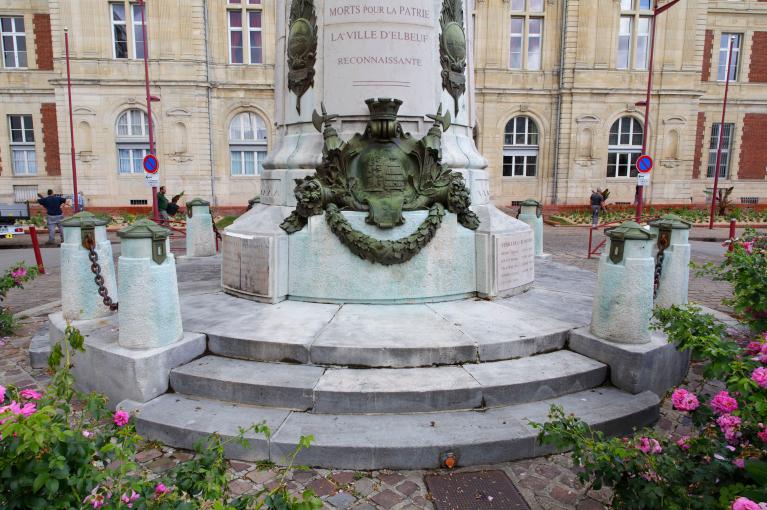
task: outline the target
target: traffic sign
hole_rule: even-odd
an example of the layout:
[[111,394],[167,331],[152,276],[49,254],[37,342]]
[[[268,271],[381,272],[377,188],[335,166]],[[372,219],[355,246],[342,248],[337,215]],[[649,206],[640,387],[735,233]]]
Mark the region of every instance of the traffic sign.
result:
[[156,157],[151,153],[147,154],[143,160],[143,166],[145,170],[148,174],[156,174],[159,169],[159,162]]
[[156,173],[145,173],[145,183],[150,187],[159,187],[160,183],[159,175]]
[[637,170],[641,173],[648,173],[652,170],[653,166],[653,161],[651,157],[647,155],[642,155],[637,159],[636,166]]
[[641,173],[637,175],[637,185],[640,186],[648,186],[650,183],[650,174],[648,173]]

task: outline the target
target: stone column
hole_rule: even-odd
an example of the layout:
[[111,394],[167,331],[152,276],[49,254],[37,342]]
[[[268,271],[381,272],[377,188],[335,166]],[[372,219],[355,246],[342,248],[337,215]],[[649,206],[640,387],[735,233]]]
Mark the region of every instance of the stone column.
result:
[[543,257],[543,230],[542,205],[539,201],[532,199],[528,199],[521,203],[518,219],[530,226],[533,231],[534,237],[534,253],[536,257]]
[[183,334],[174,255],[170,252],[169,231],[146,219],[122,229],[118,234],[122,241],[122,252],[118,262],[120,278],[119,344],[123,347],[146,349],[167,346],[180,340]]
[[605,251],[600,258],[597,287],[594,299],[591,325],[590,329],[592,334],[605,340],[627,344],[643,344],[651,341],[650,322],[652,317],[653,301],[654,259],[652,255],[654,234],[631,220],[605,232],[609,239]]
[[189,257],[207,257],[216,255],[215,235],[213,229],[213,220],[210,209],[210,203],[200,198],[196,198],[186,203],[187,213],[186,244],[186,255]]
[[688,303],[689,268],[690,258],[689,232],[691,227],[690,223],[673,214],[669,214],[650,222],[650,231],[658,237],[656,253],[664,246],[663,255],[662,271],[655,301],[655,306],[666,307]]
[[87,320],[95,319],[111,315],[111,310],[103,304],[103,299],[98,292],[99,288],[95,281],[95,275],[92,271],[89,256],[89,250],[85,247],[87,242],[91,242],[98,259],[105,287],[113,300],[117,301],[117,289],[112,249],[106,230],[107,221],[100,219],[88,212],[81,212],[63,221],[64,242],[61,246],[61,283],[63,316],[66,321]]

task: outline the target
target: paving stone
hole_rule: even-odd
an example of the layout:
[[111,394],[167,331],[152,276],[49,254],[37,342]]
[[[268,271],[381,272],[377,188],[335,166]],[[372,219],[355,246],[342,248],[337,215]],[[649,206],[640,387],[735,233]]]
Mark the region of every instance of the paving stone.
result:
[[551,497],[561,503],[568,505],[573,505],[577,501],[578,495],[576,491],[572,489],[567,488],[560,485],[556,485],[551,489],[550,494]]
[[385,509],[388,510],[401,502],[404,498],[400,495],[389,489],[383,491],[370,498],[371,500]]
[[233,460],[229,462],[229,463],[231,467],[234,471],[239,472],[246,471],[252,469],[253,465],[249,463],[246,463],[238,461]]
[[253,484],[242,479],[236,479],[229,483],[229,489],[233,496],[239,496],[245,494],[254,490]]
[[401,481],[405,479],[405,477],[398,473],[381,473],[377,476],[381,481],[388,485],[395,485]]
[[331,482],[324,478],[318,478],[305,485],[306,489],[310,489],[319,497],[330,495],[335,493],[336,489],[335,485]]
[[397,491],[407,496],[410,496],[420,489],[419,485],[409,480],[405,481],[396,487]]
[[309,481],[314,478],[318,475],[316,471],[312,470],[295,470],[292,475],[292,479],[300,483],[305,484]]
[[533,469],[537,474],[541,475],[546,478],[552,480],[558,477],[563,472],[558,468],[550,464],[541,463],[536,465]]
[[248,473],[245,477],[258,484],[263,484],[269,481],[274,479],[278,473],[272,470],[264,470],[266,471],[259,470],[255,470]]
[[336,508],[341,509],[345,509],[350,508],[352,504],[356,503],[356,498],[347,492],[339,491],[337,494],[330,496],[325,500]]
[[175,466],[176,462],[172,459],[168,457],[161,457],[147,465],[147,468],[156,473],[162,473]]
[[604,510],[606,507],[602,504],[592,499],[585,499],[579,503],[576,507],[577,510]]
[[354,506],[354,510],[378,510],[377,508],[368,502],[360,502],[358,505]]
[[548,480],[534,476],[527,476],[520,478],[519,482],[518,482],[520,486],[527,488],[534,491],[540,491],[548,486]]
[[342,472],[336,472],[331,475],[332,480],[339,485],[348,485],[353,483],[355,479],[355,473],[351,471],[346,471]]
[[362,497],[366,497],[372,493],[377,489],[378,482],[377,482],[370,478],[364,478],[360,480],[357,480],[354,484],[354,488],[355,492],[359,493]]
[[162,452],[160,450],[152,448],[154,449],[145,450],[137,453],[135,457],[135,460],[140,463],[148,462],[162,456]]

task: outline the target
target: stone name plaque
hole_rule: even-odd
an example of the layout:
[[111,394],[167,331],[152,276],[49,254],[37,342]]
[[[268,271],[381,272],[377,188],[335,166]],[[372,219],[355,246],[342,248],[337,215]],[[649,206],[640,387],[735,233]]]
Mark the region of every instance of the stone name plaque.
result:
[[250,239],[246,238],[242,239],[242,246],[240,255],[241,261],[240,265],[241,269],[241,290],[248,293],[261,296],[271,296],[270,279],[270,266],[272,258],[272,237],[254,237]]
[[223,247],[222,282],[223,286],[235,289],[240,289],[241,282],[240,273],[240,258],[242,242],[242,238],[233,236],[225,233],[223,236]]
[[325,95],[325,103],[328,111],[340,115],[366,114],[365,99],[372,97],[393,97],[405,101],[399,114],[422,116],[424,109],[436,109],[436,105],[425,106],[426,99],[435,97],[441,85],[438,51],[439,40],[434,28],[440,16],[432,0],[325,0],[324,5],[324,88],[334,93]]
[[517,234],[495,235],[495,252],[497,291],[500,293],[532,282],[534,278],[534,245],[532,232],[522,232]]

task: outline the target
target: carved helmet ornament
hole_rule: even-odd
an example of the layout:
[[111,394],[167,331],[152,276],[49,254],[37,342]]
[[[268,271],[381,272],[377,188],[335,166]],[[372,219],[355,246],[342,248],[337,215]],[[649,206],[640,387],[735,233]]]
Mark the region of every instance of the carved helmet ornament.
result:
[[293,0],[291,6],[289,31],[287,41],[288,73],[288,89],[296,94],[296,108],[299,115],[301,114],[301,99],[304,94],[314,83],[316,55],[317,49],[317,31],[315,10],[312,0]]
[[[321,114],[315,111],[313,117],[314,126],[323,133],[324,143],[322,162],[314,175],[296,181],[297,207],[280,227],[290,234],[302,230],[310,216],[324,214],[331,229],[342,242],[361,258],[386,265],[401,263],[411,259],[432,239],[440,225],[446,209],[458,215],[458,220],[465,228],[476,229],[480,222],[470,207],[470,196],[461,174],[453,172],[441,162],[441,134],[451,126],[450,112],[443,115],[441,105],[436,115],[428,115],[434,122],[427,135],[419,140],[404,132],[396,117],[402,101],[393,98],[366,99],[370,115],[365,132],[356,134],[348,141],[341,140],[331,123],[338,116],[326,114],[323,104]],[[405,223],[402,211],[429,209],[427,217],[412,235],[393,241],[378,240],[353,229],[341,213],[341,209],[368,212],[366,222],[383,229],[391,228]]]

